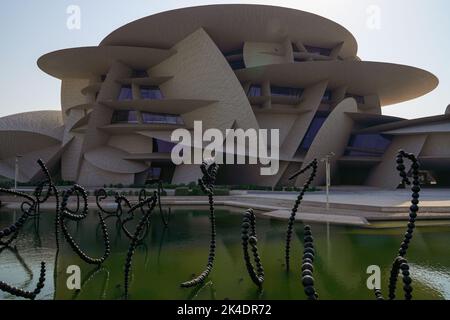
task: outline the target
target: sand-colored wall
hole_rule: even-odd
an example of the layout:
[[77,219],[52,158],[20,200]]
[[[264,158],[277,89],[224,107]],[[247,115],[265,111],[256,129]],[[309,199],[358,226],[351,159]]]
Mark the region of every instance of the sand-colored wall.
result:
[[417,135],[413,136],[402,136],[394,137],[393,141],[382,157],[382,162],[372,170],[367,181],[367,185],[381,188],[394,189],[398,186],[401,180],[396,169],[397,165],[396,162],[396,158],[399,150],[401,150],[418,155],[421,151],[425,143],[427,136],[425,135]]
[[[354,99],[349,98],[344,100],[334,108],[334,109],[322,126],[314,140],[304,160],[303,168],[315,159],[320,160],[332,152],[336,155],[330,159],[331,171],[331,180],[336,173],[337,163],[338,159],[343,155],[347,146],[353,127],[353,120],[345,112],[357,112],[357,105]],[[316,178],[314,182],[315,185],[324,185],[326,182],[326,172],[324,164],[320,163],[318,167]],[[306,179],[304,178],[308,175],[299,176],[296,182],[296,186],[302,186]]]

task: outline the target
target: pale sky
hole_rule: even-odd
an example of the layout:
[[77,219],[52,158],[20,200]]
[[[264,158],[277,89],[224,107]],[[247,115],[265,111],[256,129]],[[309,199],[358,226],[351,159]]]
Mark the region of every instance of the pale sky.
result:
[[[254,3],[284,6],[315,13],[338,22],[353,33],[359,44],[359,55],[363,60],[388,62],[409,65],[425,69],[435,74],[440,80],[439,87],[426,96],[405,103],[383,108],[383,114],[412,118],[442,114],[450,103],[450,20],[448,16],[450,9],[450,0],[329,0],[241,1],[186,1],[168,0],[162,1],[134,0],[15,0],[2,3],[0,14],[0,31],[2,42],[0,53],[0,86],[2,94],[0,116],[35,110],[51,109],[60,110],[60,81],[39,70],[36,63],[37,59],[44,54],[55,50],[73,47],[98,45],[101,40],[116,28],[139,18],[167,10],[189,6],[222,3]],[[68,30],[67,25],[68,14],[66,9],[71,5],[77,5],[81,10],[81,30]]]

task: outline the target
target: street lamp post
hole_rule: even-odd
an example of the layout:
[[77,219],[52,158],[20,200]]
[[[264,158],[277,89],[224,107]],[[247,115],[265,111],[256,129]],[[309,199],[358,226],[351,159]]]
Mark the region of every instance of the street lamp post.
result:
[[329,204],[329,192],[331,184],[331,172],[330,159],[335,156],[335,153],[333,152],[328,153],[325,157],[320,160],[325,163],[326,177],[326,210],[328,213],[330,205]]
[[19,168],[19,159],[23,156],[19,155],[16,155],[15,160],[15,179],[14,186],[15,191],[17,191],[18,184]]

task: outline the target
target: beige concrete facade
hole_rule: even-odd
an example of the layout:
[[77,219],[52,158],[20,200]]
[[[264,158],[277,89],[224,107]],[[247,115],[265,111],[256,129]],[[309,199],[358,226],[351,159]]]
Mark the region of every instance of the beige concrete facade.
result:
[[[202,120],[204,129],[280,129],[280,169],[277,175],[261,177],[258,165],[228,165],[223,168],[219,183],[273,186],[290,184],[287,177],[313,159],[334,152],[332,178],[333,183],[362,184],[394,189],[399,182],[395,174],[395,152],[400,148],[418,154],[424,164],[424,169],[439,183],[446,183],[446,164],[450,162],[450,115],[408,121],[381,115],[383,106],[411,100],[432,91],[438,84],[437,78],[429,72],[412,67],[394,64],[362,61],[357,55],[357,42],[350,32],[338,24],[313,14],[292,9],[258,5],[213,5],[174,10],[147,17],[128,24],[111,33],[96,47],[66,49],[46,54],[38,60],[38,66],[46,73],[61,80],[61,112],[39,112],[14,115],[0,119],[0,175],[14,179],[16,155],[22,155],[18,181],[25,182],[38,178],[39,168],[33,163],[38,157],[51,163],[54,171],[60,172],[61,178],[88,186],[141,184],[150,179],[159,178],[172,183],[188,183],[198,178],[198,167],[193,165],[174,166],[170,159],[170,137],[173,130],[179,128],[192,129],[194,121]],[[317,184],[324,184],[325,173],[320,169]],[[299,178],[294,184],[301,185],[303,180]]]

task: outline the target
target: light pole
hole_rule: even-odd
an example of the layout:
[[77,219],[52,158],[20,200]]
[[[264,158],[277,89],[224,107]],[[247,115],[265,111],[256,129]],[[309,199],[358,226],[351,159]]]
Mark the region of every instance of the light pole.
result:
[[17,191],[18,178],[19,174],[19,159],[23,157],[20,155],[16,155],[15,160],[15,175],[14,190]]
[[326,210],[328,213],[329,209],[329,191],[331,184],[331,172],[330,159],[335,156],[335,153],[333,152],[328,153],[325,157],[321,159],[322,160],[320,161],[325,163],[326,177]]
[[[329,191],[331,184],[331,172],[330,159],[335,156],[335,152],[330,152],[330,153],[325,156],[325,157],[320,160],[325,163],[326,177],[326,212],[329,213],[330,206],[329,201]],[[331,250],[330,229],[330,222],[327,222],[327,251],[328,259],[330,259]]]

